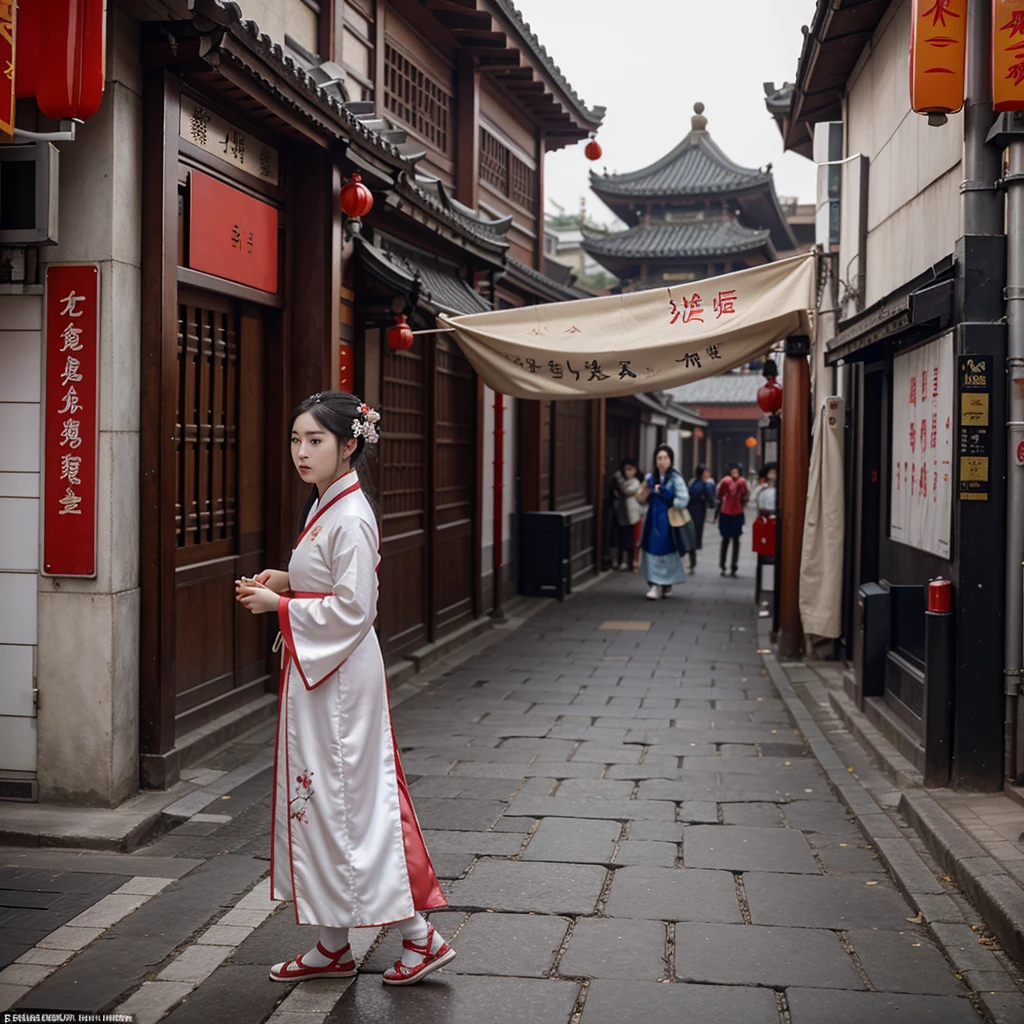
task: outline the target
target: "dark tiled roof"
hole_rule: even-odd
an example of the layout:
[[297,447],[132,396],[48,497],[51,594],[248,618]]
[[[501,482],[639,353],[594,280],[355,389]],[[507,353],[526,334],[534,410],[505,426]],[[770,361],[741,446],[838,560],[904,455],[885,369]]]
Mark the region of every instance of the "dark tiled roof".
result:
[[607,109],[603,106],[587,107],[566,79],[545,48],[511,0],[496,0],[497,5],[513,23],[522,39],[571,101],[578,115],[594,129],[600,125]]
[[698,196],[733,192],[772,185],[771,172],[742,167],[731,161],[714,142],[707,130],[691,130],[676,148],[656,162],[640,170],[622,174],[597,174],[591,171],[591,188],[600,195],[640,197]]
[[[506,259],[506,274],[512,279],[516,279],[527,287],[533,287],[546,301],[563,301],[593,297],[591,293],[575,287],[570,283],[541,272],[508,255]],[[545,265],[550,261],[545,260]]]
[[588,235],[582,243],[584,250],[599,260],[603,256],[625,259],[661,259],[724,255],[751,251],[770,245],[770,231],[746,228],[734,219],[677,224],[664,224],[639,225],[624,232],[603,236]]
[[[719,405],[756,405],[758,389],[766,382],[764,376],[759,372],[745,373],[732,371],[720,375],[704,378],[669,390],[673,400],[690,406]],[[780,384],[782,380],[782,368],[783,360],[779,359],[778,363]]]

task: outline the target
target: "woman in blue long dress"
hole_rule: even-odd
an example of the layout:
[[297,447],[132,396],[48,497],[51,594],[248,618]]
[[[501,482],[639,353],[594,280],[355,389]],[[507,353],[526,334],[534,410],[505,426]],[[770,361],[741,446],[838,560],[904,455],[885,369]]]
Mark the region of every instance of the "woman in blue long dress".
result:
[[673,467],[674,453],[668,445],[660,445],[655,452],[655,471],[647,476],[648,510],[642,537],[642,570],[650,588],[645,596],[651,601],[668,596],[673,586],[686,580],[682,560],[684,549],[682,529],[669,524],[669,509],[673,507],[679,510],[685,509],[689,501],[689,492],[682,477]]

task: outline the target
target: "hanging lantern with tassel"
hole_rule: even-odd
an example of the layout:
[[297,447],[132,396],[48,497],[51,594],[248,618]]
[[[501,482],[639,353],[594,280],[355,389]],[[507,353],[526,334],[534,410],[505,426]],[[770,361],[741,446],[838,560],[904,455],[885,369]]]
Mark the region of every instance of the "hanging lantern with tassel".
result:
[[587,144],[584,151],[585,155],[588,160],[595,161],[601,158],[602,154],[602,148],[596,139],[596,133],[590,132],[590,140]]
[[348,183],[342,187],[340,194],[340,205],[343,213],[352,218],[361,218],[368,214],[372,208],[374,202],[372,194],[369,189],[363,184],[360,174],[353,174]]
[[406,315],[402,314],[397,317],[395,325],[390,328],[387,335],[388,346],[394,351],[406,351],[412,347],[415,340],[413,332],[406,319]]
[[783,395],[783,389],[777,382],[777,366],[774,360],[769,358],[763,363],[763,372],[766,379],[764,384],[760,387],[757,393],[757,402],[761,410],[768,415],[776,415],[782,407]]

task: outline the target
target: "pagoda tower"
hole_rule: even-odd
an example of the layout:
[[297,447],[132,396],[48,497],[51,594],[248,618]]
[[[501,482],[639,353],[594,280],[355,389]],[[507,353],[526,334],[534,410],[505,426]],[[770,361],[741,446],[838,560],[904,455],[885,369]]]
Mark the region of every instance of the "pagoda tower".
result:
[[733,163],[710,137],[703,103],[695,103],[690,131],[672,151],[646,168],[623,174],[591,174],[591,189],[629,228],[625,232],[598,234],[586,231],[582,248],[620,280],[622,292],[689,282],[774,261],[780,253],[798,247],[776,194],[770,165],[764,169],[749,169]]

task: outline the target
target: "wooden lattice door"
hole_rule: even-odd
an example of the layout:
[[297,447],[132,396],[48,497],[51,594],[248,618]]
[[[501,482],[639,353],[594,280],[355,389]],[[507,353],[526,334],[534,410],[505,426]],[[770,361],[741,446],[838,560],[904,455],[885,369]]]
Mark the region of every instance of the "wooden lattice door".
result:
[[437,335],[435,343],[434,481],[435,541],[433,603],[435,635],[442,635],[472,618],[475,588],[474,529],[475,492],[476,382],[473,370],[455,343],[442,335]]
[[244,611],[234,600],[233,582],[239,575],[255,573],[264,567],[265,513],[263,335],[259,310],[240,310],[230,301],[214,295],[182,290],[179,295],[179,326],[177,344],[175,648],[175,697],[176,735],[192,729],[262,693],[267,679],[265,621]]

